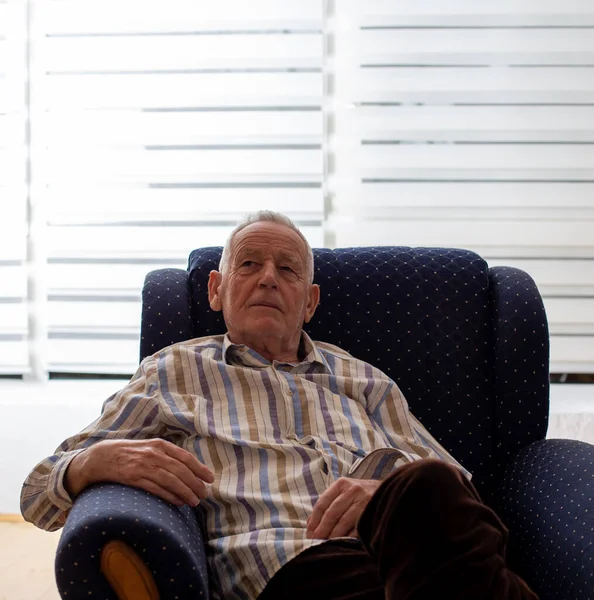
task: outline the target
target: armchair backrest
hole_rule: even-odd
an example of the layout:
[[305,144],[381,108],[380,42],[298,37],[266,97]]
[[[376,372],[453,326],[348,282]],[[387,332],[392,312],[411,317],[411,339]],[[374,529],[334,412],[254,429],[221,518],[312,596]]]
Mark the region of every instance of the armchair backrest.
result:
[[[530,323],[542,347],[536,358],[529,356],[533,349],[529,343],[513,357],[534,371],[524,383],[525,394],[532,399],[530,408],[520,407],[509,416],[503,415],[502,401],[516,403],[510,392],[522,394],[514,381],[509,381],[507,359],[499,355],[509,341],[499,322],[505,317],[507,294],[494,293],[493,273],[482,258],[470,251],[453,249],[392,247],[315,249],[315,282],[321,286],[321,303],[313,320],[306,328],[313,339],[333,343],[381,369],[396,381],[408,400],[412,412],[427,428],[473,475],[475,483],[487,501],[508,456],[531,442],[544,437],[548,410],[548,344],[542,346],[547,334],[542,303],[535,287],[529,291],[526,302],[539,324]],[[193,337],[226,332],[222,315],[210,310],[207,298],[208,272],[217,268],[222,248],[197,249],[190,255],[187,280],[178,282],[177,304],[170,311],[174,321],[163,318],[157,323],[154,316],[154,291],[148,277],[143,296],[142,353],[152,353],[171,343]],[[521,420],[527,410],[533,421],[530,427],[505,431],[508,421]],[[179,272],[171,278],[183,278]]]

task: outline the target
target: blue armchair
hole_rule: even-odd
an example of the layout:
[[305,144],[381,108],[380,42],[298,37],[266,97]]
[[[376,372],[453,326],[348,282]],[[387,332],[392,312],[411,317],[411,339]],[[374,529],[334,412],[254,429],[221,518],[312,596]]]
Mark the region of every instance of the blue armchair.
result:
[[[494,507],[510,529],[509,563],[544,600],[586,600],[594,597],[594,446],[570,440],[545,440],[549,403],[547,322],[541,298],[532,278],[518,269],[503,267],[489,268],[482,258],[467,250],[394,247],[315,249],[315,278],[322,288],[322,302],[307,332],[315,339],[332,342],[380,368],[397,381],[419,421],[474,475],[473,480],[484,501]],[[114,484],[103,484],[86,489],[76,501],[65,526],[56,557],[57,582],[62,598],[117,597],[101,572],[101,552],[109,540],[120,540],[135,551],[152,575],[161,598],[209,598],[209,578],[198,511],[173,506],[145,492]],[[226,331],[221,314],[210,311],[207,299],[207,277],[210,270],[217,268],[221,247],[196,249],[190,256],[188,270],[164,269],[148,273],[143,291],[141,359],[174,342]],[[122,592],[125,582],[120,587],[119,598],[150,598],[134,592]]]

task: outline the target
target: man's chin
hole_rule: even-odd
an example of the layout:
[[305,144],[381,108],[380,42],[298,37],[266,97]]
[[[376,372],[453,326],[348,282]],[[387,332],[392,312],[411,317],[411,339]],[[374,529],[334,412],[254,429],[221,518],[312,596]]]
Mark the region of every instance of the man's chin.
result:
[[263,314],[249,319],[248,322],[244,323],[243,331],[251,337],[258,337],[263,335],[267,337],[282,337],[283,334],[286,328],[280,312],[271,310],[269,314]]
[[281,337],[284,330],[283,326],[278,320],[271,317],[254,320],[254,324],[250,328],[253,335],[264,334],[267,336]]

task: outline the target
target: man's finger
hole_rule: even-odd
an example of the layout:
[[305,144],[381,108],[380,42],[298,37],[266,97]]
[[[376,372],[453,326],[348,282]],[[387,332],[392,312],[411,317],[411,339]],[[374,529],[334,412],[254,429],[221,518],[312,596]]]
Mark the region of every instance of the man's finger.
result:
[[195,476],[208,483],[213,483],[215,478],[213,473],[206,465],[201,462],[192,454],[188,451],[175,445],[171,442],[164,440],[160,440],[166,443],[163,446],[166,454],[172,457],[183,463],[193,472]]
[[314,532],[318,526],[323,516],[326,511],[334,501],[341,493],[341,486],[338,486],[338,481],[336,481],[320,496],[314,507],[311,515],[308,520],[307,527],[308,536]]
[[[311,537],[318,539],[328,539],[330,534],[354,503],[355,499],[351,493],[346,492],[340,494],[325,511],[317,527],[312,530]],[[353,528],[351,524],[347,531]]]
[[199,502],[199,497],[178,477],[166,469],[162,468],[156,468],[144,477],[169,492],[179,499],[185,504],[192,506],[196,506]]
[[326,539],[330,539],[338,537],[352,536],[357,522],[361,512],[361,506],[358,504],[353,504],[344,514],[328,535]]
[[137,481],[135,485],[137,487],[153,494],[167,501],[176,506],[182,506],[185,502],[170,492],[166,489],[155,483],[147,479],[144,478]]
[[175,475],[200,499],[205,499],[209,494],[207,486],[204,482],[195,475],[187,465],[166,454],[163,454],[159,462],[159,466],[164,469]]

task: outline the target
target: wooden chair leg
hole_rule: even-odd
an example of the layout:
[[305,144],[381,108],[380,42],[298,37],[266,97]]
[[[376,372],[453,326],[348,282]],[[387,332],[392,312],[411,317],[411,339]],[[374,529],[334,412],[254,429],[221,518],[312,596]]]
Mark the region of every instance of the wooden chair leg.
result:
[[114,540],[107,543],[102,549],[100,562],[102,571],[117,596],[119,600],[159,600],[159,593],[152,574],[139,556],[125,542]]

